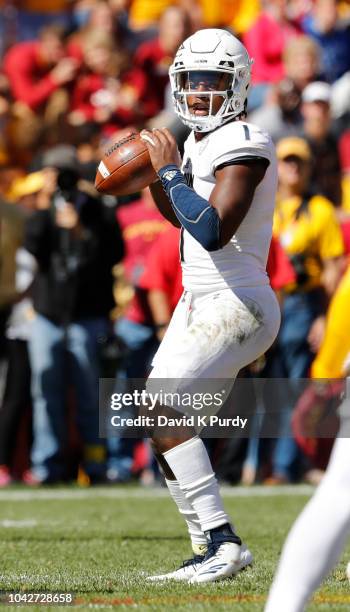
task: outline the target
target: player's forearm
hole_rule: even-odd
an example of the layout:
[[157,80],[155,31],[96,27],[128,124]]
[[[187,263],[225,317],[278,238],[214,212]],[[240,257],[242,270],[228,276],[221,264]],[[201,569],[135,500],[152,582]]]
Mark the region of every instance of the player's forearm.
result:
[[156,205],[159,210],[164,217],[171,223],[176,227],[181,227],[181,225],[175,214],[170,201],[168,197],[163,188],[161,181],[156,182],[151,184],[150,187],[151,194]]
[[176,215],[182,225],[203,247],[207,251],[215,251],[221,248],[221,220],[216,209],[205,199],[199,195],[187,185],[184,177],[179,168],[173,164],[169,164],[160,169],[158,173],[162,180],[162,183]]

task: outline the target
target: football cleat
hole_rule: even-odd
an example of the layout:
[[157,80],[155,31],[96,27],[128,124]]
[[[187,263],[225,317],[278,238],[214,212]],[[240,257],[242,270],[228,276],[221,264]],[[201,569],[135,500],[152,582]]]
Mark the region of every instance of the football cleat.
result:
[[170,580],[179,581],[188,581],[195,575],[204,559],[206,555],[195,555],[190,559],[184,561],[181,567],[174,571],[166,574],[151,576],[147,577],[147,580],[153,582],[158,582]]
[[[192,583],[208,581],[209,580],[202,580],[198,581],[194,579],[196,575],[201,568],[205,557],[205,555],[195,555],[194,557],[188,560],[184,561],[181,567],[175,571],[160,575],[150,576],[145,579],[151,582],[161,582],[169,580],[189,582]],[[252,564],[253,560],[253,556],[246,546],[242,544],[240,551],[240,558],[234,574]],[[215,580],[218,580],[227,576],[221,576],[220,578],[216,576]],[[234,575],[233,573],[228,575]]]
[[208,535],[209,539],[208,550],[203,561],[196,572],[189,581],[192,584],[214,582],[229,577],[233,576],[252,563],[253,559],[249,550],[242,544],[240,539],[232,530],[231,526],[227,525],[222,528],[212,530]]

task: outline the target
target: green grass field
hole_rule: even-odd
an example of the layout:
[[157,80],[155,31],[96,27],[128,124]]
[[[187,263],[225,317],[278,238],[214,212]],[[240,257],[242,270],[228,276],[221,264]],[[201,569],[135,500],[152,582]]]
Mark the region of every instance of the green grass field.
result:
[[[169,611],[175,610],[255,612],[262,611],[264,603],[284,538],[292,522],[308,498],[306,488],[268,490],[259,487],[248,490],[238,488],[226,489],[225,505],[234,518],[239,532],[255,554],[255,565],[231,580],[207,586],[192,586],[184,584],[146,584],[145,575],[173,569],[191,554],[182,519],[164,490],[146,490],[131,487],[90,489],[60,488],[33,490],[17,488],[0,491],[0,590],[55,591],[74,591],[77,597],[76,604],[81,609],[92,607],[96,609],[149,610]],[[350,588],[345,575],[345,566],[350,554],[349,549],[340,564],[318,593],[309,611],[341,611],[350,610]],[[44,606],[30,606],[30,610],[43,610]]]

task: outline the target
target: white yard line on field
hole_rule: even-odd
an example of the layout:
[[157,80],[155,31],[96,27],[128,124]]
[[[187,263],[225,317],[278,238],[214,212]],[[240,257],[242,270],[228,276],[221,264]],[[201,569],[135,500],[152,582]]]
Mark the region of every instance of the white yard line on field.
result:
[[[118,499],[135,499],[170,498],[167,489],[163,488],[151,488],[149,489],[133,487],[95,487],[84,489],[66,488],[48,489],[12,490],[8,489],[0,491],[0,502],[5,501],[17,502],[30,501],[63,500],[80,500],[101,498]],[[239,486],[235,487],[222,487],[221,491],[224,497],[234,498],[241,497],[268,497],[291,496],[300,496],[311,495],[314,489],[311,485],[289,485],[287,486],[278,486],[274,487],[256,486],[249,488]]]
[[0,527],[7,528],[23,528],[34,527],[38,525],[37,521],[33,519],[21,520],[15,520],[5,519],[0,521]]
[[[24,528],[22,529],[31,528],[55,527],[63,525],[64,521],[55,520],[51,520],[39,521],[35,519],[24,519],[20,520],[6,519],[7,518],[0,520],[0,528],[11,529]],[[88,526],[88,521],[84,520],[84,521],[80,520],[79,523],[80,526],[84,525]]]

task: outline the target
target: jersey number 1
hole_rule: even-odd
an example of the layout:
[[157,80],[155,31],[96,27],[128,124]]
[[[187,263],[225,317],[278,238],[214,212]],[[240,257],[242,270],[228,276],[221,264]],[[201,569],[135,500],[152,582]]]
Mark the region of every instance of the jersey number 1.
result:
[[250,140],[250,135],[249,128],[245,123],[243,126],[245,136],[245,140]]

